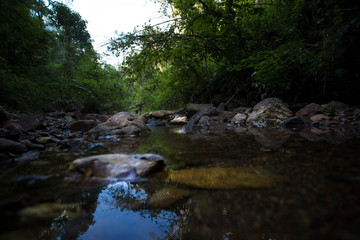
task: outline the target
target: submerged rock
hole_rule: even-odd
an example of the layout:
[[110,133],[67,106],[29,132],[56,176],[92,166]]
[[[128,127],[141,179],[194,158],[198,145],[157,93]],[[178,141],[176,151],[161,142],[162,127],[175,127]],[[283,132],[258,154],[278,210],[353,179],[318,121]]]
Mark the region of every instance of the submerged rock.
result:
[[250,125],[258,127],[264,127],[270,124],[278,125],[280,122],[292,116],[293,115],[292,111],[288,108],[286,104],[282,102],[279,98],[267,98],[255,105],[252,112],[250,113],[248,118],[246,121],[248,125]]
[[235,168],[198,168],[186,169],[169,172],[168,181],[172,183],[182,184],[197,188],[214,189],[227,189],[250,188],[268,188],[275,187],[282,183],[283,179],[280,176],[270,172],[263,168],[259,167],[237,167]]
[[146,125],[146,124],[133,114],[126,112],[119,112],[111,117],[105,122],[98,125],[88,132],[99,135],[122,135],[129,136],[136,135],[134,136],[147,135],[150,133],[150,129]]
[[165,160],[160,155],[152,154],[135,155],[117,154],[106,154],[104,155],[100,155],[77,159],[70,166],[67,176],[67,180],[74,182],[82,182],[86,183],[116,180],[121,181],[136,181],[140,177],[145,175],[159,168]]
[[182,199],[191,195],[192,191],[171,186],[168,186],[154,193],[147,202],[147,206],[151,208],[165,208],[170,206],[176,202]]
[[19,211],[18,215],[22,221],[32,221],[38,219],[49,219],[53,218],[60,217],[60,216],[69,218],[77,216],[82,211],[80,207],[76,204],[62,203],[44,203],[28,207],[23,209]]

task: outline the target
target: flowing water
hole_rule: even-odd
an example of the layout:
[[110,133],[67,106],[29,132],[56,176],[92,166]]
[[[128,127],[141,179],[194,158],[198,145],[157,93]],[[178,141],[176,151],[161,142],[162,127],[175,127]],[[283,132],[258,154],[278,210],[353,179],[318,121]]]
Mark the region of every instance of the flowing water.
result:
[[[268,240],[315,239],[338,239],[351,240],[360,239],[360,138],[347,138],[340,133],[328,135],[307,133],[295,134],[278,129],[268,130],[251,129],[247,133],[233,132],[219,136],[208,134],[186,134],[178,127],[154,127],[150,136],[142,141],[135,153],[158,153],[167,159],[163,170],[148,176],[149,181],[136,183],[120,182],[98,187],[82,186],[66,183],[64,177],[71,161],[82,156],[66,153],[44,153],[37,159],[19,164],[14,164],[3,171],[0,181],[0,239],[184,239],[264,239]],[[97,146],[85,155],[110,152],[103,146]],[[112,145],[122,145],[121,140]]]

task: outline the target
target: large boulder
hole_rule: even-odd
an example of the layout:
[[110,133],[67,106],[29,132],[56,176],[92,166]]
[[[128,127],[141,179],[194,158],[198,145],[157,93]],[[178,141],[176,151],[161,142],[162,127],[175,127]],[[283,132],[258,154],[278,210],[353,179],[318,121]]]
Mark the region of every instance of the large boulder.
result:
[[306,116],[314,114],[321,112],[325,108],[320,105],[315,103],[311,103],[302,108],[298,111],[297,111],[295,115],[299,117]]
[[151,118],[158,119],[169,119],[172,114],[173,116],[174,112],[165,110],[160,110],[158,111],[149,113],[149,117]]
[[294,115],[293,114],[286,104],[282,102],[279,98],[267,98],[255,105],[252,112],[250,113],[248,119],[246,120],[246,124],[258,127],[264,127],[268,125],[278,125],[284,120]]
[[135,115],[128,112],[119,112],[111,117],[105,122],[98,125],[89,131],[89,133],[100,135],[115,135],[136,136],[142,136],[150,134],[150,130],[143,121],[142,121]]
[[194,127],[196,127],[202,117],[206,116],[211,117],[219,114],[219,113],[216,108],[216,107],[211,106],[206,108],[200,112],[197,113],[190,118],[187,124],[183,128],[185,132],[189,132],[193,130]]
[[89,183],[107,181],[137,181],[139,177],[143,176],[159,168],[164,161],[164,160],[160,155],[152,154],[135,155],[119,154],[103,154],[105,155],[100,155],[77,159],[70,166],[67,176],[67,180],[71,182]]

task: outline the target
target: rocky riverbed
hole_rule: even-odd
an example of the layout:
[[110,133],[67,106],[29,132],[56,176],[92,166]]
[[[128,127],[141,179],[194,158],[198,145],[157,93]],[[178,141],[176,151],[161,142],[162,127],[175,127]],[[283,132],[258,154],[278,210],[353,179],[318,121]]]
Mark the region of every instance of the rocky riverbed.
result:
[[79,111],[71,112],[52,112],[39,115],[17,114],[1,111],[1,138],[0,239],[84,239],[96,236],[111,239],[150,239],[156,237],[162,239],[232,239],[357,239],[360,234],[358,230],[359,220],[358,196],[360,171],[359,160],[359,112],[357,108],[334,102],[325,105],[311,104],[295,108],[289,107],[279,99],[270,98],[251,108],[243,107],[227,112],[222,106],[192,104],[187,108],[175,112],[163,110],[138,116],[125,112],[109,115],[83,114]]

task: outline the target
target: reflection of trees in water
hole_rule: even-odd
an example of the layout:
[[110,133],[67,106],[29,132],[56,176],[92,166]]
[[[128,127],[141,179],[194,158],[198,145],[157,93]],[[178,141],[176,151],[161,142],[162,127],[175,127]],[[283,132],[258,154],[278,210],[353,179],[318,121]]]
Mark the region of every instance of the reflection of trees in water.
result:
[[107,186],[106,194],[101,195],[101,201],[105,201],[110,206],[121,211],[130,210],[139,214],[142,218],[150,220],[158,225],[161,229],[165,236],[157,237],[154,233],[150,234],[152,239],[181,239],[190,218],[190,213],[185,204],[166,209],[154,209],[147,206],[147,201],[155,191],[155,190],[151,184],[134,184],[122,182],[123,183],[114,184],[108,187]]
[[50,226],[42,230],[37,237],[40,239],[76,239],[82,234],[86,232],[90,226],[94,224],[94,213],[97,207],[97,199],[101,189],[99,188],[95,188],[88,191],[80,192],[78,188],[72,188],[62,195],[62,199],[58,199],[59,205],[62,205],[61,201],[68,201],[71,199],[73,203],[73,208],[78,208],[79,210],[73,216],[68,213],[69,209],[64,208],[61,214],[50,221]]

